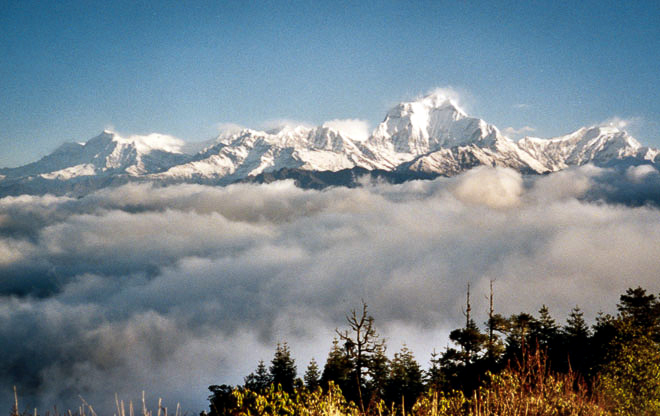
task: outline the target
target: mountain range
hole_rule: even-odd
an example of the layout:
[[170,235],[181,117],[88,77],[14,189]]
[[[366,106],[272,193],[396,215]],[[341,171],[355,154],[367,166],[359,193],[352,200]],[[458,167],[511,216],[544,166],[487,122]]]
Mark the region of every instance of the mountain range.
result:
[[358,177],[366,175],[379,177],[394,182],[440,176],[452,176],[480,165],[508,167],[526,174],[544,174],[590,163],[602,166],[652,164],[660,164],[659,151],[642,145],[625,131],[609,126],[585,127],[566,135],[548,139],[529,137],[514,141],[505,136],[493,125],[483,120],[469,116],[452,100],[441,93],[434,93],[414,101],[401,103],[391,109],[368,138],[325,125],[316,127],[286,126],[267,131],[248,129],[227,131],[209,143],[190,145],[174,137],[160,134],[124,137],[107,130],[84,143],[66,143],[38,161],[20,167],[0,169],[0,195],[67,193],[80,195],[95,189],[135,181],[149,181],[160,184],[181,183],[198,183],[224,185],[241,181],[265,182],[293,177],[300,186],[321,188],[330,185],[354,185]]

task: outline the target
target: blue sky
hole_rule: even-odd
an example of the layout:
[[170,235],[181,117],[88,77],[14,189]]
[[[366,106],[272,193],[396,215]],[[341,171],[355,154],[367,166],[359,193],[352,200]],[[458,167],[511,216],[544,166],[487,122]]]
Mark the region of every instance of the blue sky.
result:
[[357,118],[367,120],[373,129],[392,105],[442,86],[459,90],[470,114],[481,117],[503,129],[510,128],[542,137],[563,134],[584,125],[596,124],[614,117],[630,120],[629,129],[644,144],[660,146],[660,1],[613,2],[605,1],[445,2],[328,2],[78,1],[0,1],[0,166],[14,166],[38,159],[65,141],[86,141],[108,126],[123,134],[162,132],[193,142],[215,137],[219,123],[235,123],[256,128],[283,118],[315,124],[334,118]]

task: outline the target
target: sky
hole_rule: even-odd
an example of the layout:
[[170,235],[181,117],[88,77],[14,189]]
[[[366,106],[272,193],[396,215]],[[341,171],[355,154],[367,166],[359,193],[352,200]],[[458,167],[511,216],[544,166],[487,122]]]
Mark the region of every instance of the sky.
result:
[[[640,286],[655,294],[660,293],[660,172],[652,165],[613,169],[586,165],[547,175],[527,176],[506,168],[478,167],[455,177],[395,185],[365,181],[356,189],[303,190],[290,181],[217,187],[186,183],[162,187],[140,182],[106,188],[78,197],[26,194],[0,198],[0,340],[13,340],[0,354],[0,407],[10,409],[12,386],[17,387],[21,409],[78,408],[81,396],[102,414],[113,412],[115,397],[138,402],[143,389],[153,410],[158,396],[172,410],[178,401],[192,415],[206,408],[209,384],[239,384],[261,359],[268,363],[278,342],[288,341],[301,375],[312,357],[322,366],[337,328],[343,329],[346,314],[366,301],[391,355],[407,344],[424,367],[433,351],[445,350],[449,331],[462,325],[465,289],[470,282],[475,320],[485,322],[489,284],[493,280],[498,314],[535,313],[544,303],[560,325],[577,304],[591,324],[600,312],[615,313],[618,298],[627,288]],[[228,126],[268,127],[283,121],[373,129],[391,106],[440,88],[454,93],[467,113],[486,120],[514,138],[526,134],[549,137],[567,133],[585,125],[613,123],[630,130],[642,143],[660,147],[660,32],[658,2],[430,2],[157,2],[123,1],[0,1],[0,166],[15,166],[36,160],[66,141],[86,141],[108,127],[124,135],[158,132],[193,142],[210,139]]]
[[123,134],[166,133],[191,142],[212,139],[226,122],[257,128],[285,119],[319,126],[327,120],[361,119],[374,129],[391,106],[440,87],[459,90],[469,113],[494,124],[514,138],[526,135],[551,137],[610,120],[623,123],[641,143],[660,147],[660,97],[658,93],[660,52],[660,4],[656,1],[618,2],[589,1],[577,2],[492,1],[486,2],[427,1],[339,2],[292,1],[288,2],[72,1],[45,2],[4,0],[0,4],[0,57],[0,167],[13,167],[39,159],[67,140],[84,142],[108,127]]

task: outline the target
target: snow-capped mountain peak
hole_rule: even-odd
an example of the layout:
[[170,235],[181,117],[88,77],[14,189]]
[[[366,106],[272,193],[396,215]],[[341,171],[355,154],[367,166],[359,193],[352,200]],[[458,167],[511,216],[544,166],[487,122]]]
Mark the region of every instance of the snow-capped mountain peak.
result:
[[569,134],[548,139],[528,137],[521,139],[517,144],[547,166],[552,171],[560,170],[573,165],[582,165],[590,162],[603,164],[611,160],[630,158],[637,158],[641,160],[653,161],[657,155],[657,151],[643,147],[637,140],[625,131],[613,126],[593,126],[581,128]]
[[469,117],[453,100],[442,93],[436,92],[414,101],[401,103],[388,112],[384,120],[377,127],[367,144],[371,151],[382,156],[385,165],[395,166],[420,156],[446,148],[476,144],[480,146],[494,146],[497,141],[507,141],[500,133],[497,128],[480,119]]
[[188,144],[170,135],[156,134],[123,136],[108,129],[85,143],[66,143],[39,161],[17,168],[0,170],[0,192],[8,192],[30,186],[37,192],[48,192],[53,183],[59,184],[57,189],[79,189],[80,179],[98,186],[134,179],[173,182],[181,181],[226,184],[262,174],[284,170],[336,172],[351,169],[390,171],[394,174],[428,177],[436,175],[454,175],[478,165],[509,167],[525,173],[549,173],[571,166],[593,163],[603,165],[622,163],[657,163],[660,159],[658,150],[644,147],[625,131],[614,125],[583,127],[569,134],[548,139],[527,137],[515,142],[502,135],[495,126],[465,113],[447,91],[439,90],[418,99],[394,106],[369,136],[367,123],[357,119],[335,119],[316,127],[283,123],[277,128],[265,131],[233,126],[206,143]]

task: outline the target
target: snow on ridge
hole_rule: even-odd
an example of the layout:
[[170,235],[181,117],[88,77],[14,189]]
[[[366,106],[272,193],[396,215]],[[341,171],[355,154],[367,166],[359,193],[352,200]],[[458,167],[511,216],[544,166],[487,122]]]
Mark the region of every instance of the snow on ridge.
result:
[[95,166],[91,164],[81,164],[56,171],[39,175],[40,176],[45,179],[53,179],[66,180],[81,176],[90,176],[95,174],[96,172]]

